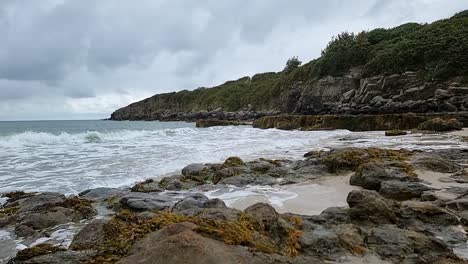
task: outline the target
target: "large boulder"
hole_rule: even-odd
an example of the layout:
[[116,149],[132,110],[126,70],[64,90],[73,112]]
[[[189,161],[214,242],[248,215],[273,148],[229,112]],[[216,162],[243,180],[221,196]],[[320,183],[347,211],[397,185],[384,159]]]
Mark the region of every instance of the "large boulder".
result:
[[400,262],[407,263],[432,263],[441,256],[452,256],[451,251],[442,243],[436,241],[432,238],[425,235],[419,232],[409,230],[401,229],[393,225],[381,225],[370,230],[370,234],[366,239],[367,245],[378,254],[385,259],[391,260],[394,263]]
[[228,264],[249,263],[254,263],[252,254],[242,247],[236,246],[230,246],[216,240],[208,238],[194,232],[197,226],[190,223],[184,222],[169,226],[155,232],[149,234],[144,238],[136,243],[129,252],[128,256],[119,261],[118,264],[164,264],[168,263],[175,264],[183,264],[187,263],[200,264],[215,264],[224,263]]
[[407,181],[411,180],[408,176],[398,171],[389,169],[389,168],[380,164],[373,162],[369,162],[362,165],[358,168],[357,172],[350,177],[350,184],[355,186],[359,186],[369,190],[380,190],[382,182],[389,181]]
[[440,155],[432,153],[419,153],[413,158],[412,164],[418,168],[433,171],[445,173],[453,173],[459,171],[461,168],[461,166],[455,162]]
[[173,197],[166,194],[152,193],[139,193],[137,192],[126,195],[121,198],[120,203],[124,206],[134,210],[138,210],[142,211],[149,210],[149,211],[156,210],[162,210],[167,209],[173,205],[178,201],[177,197]]
[[463,123],[454,118],[448,119],[436,118],[428,120],[422,123],[418,126],[418,130],[433,131],[443,132],[447,131],[460,130],[463,128]]
[[397,220],[396,214],[395,214],[397,206],[393,201],[384,198],[374,191],[362,190],[354,190],[349,193],[347,198],[347,202],[350,208],[349,212],[351,220],[362,221],[369,221],[375,223],[395,223]]
[[390,181],[389,181],[381,182],[381,187],[379,193],[386,198],[397,200],[407,200],[415,198],[420,198],[423,193],[432,189],[423,184],[415,182]]
[[79,232],[74,237],[69,247],[72,250],[96,249],[104,242],[105,236],[105,232],[104,228],[108,220],[101,219],[97,219],[92,222],[88,224]]

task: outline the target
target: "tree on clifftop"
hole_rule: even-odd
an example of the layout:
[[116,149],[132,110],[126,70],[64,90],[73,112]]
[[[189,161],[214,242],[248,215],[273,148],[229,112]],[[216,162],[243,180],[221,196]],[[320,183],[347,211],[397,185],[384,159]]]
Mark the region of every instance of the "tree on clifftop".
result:
[[286,63],[286,65],[283,71],[286,73],[288,73],[299,67],[302,63],[298,58],[297,56],[290,58]]

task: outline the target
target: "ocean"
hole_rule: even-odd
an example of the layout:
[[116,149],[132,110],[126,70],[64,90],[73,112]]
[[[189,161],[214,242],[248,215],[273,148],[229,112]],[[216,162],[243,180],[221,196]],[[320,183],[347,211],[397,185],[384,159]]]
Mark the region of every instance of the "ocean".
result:
[[404,137],[403,141],[397,137],[384,137],[384,132],[350,132],[346,130],[320,131],[287,131],[275,129],[261,130],[249,126],[196,128],[194,123],[178,122],[163,122],[88,120],[86,121],[10,121],[0,122],[0,193],[14,190],[37,191],[56,191],[68,194],[75,194],[90,188],[103,187],[124,187],[149,178],[157,178],[180,170],[189,163],[205,163],[220,162],[231,156],[238,156],[245,160],[250,160],[261,157],[299,159],[308,151],[333,147],[352,146],[362,147],[366,146],[419,149],[468,147],[462,142],[455,140],[449,135],[431,135],[413,134]]

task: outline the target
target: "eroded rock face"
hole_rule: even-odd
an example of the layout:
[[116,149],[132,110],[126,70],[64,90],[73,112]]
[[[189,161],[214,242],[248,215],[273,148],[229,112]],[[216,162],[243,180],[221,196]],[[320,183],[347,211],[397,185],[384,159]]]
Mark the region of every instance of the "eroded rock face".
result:
[[[377,114],[373,115],[367,114],[352,115],[348,114],[344,114],[304,115],[288,115],[266,116],[258,119],[253,122],[253,126],[257,128],[275,128],[289,130],[295,129],[308,130],[346,129],[351,131],[394,130],[406,130],[417,129],[419,125],[429,120],[436,118],[440,118],[446,120],[456,119],[461,123],[463,127],[468,127],[468,112],[457,112],[455,113],[431,113]],[[457,126],[461,124],[457,122]]]

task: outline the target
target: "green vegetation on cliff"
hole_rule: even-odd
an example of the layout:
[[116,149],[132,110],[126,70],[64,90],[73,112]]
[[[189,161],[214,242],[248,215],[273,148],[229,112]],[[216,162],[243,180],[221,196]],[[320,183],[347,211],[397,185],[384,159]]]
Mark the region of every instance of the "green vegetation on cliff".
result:
[[357,34],[345,32],[333,37],[323,51],[320,57],[302,66],[297,58],[291,58],[282,72],[257,74],[252,77],[245,77],[211,88],[199,88],[193,91],[185,90],[178,92],[156,95],[128,107],[139,108],[140,115],[145,116],[145,111],[152,112],[162,111],[179,112],[188,112],[221,108],[225,111],[237,111],[247,108],[255,110],[266,110],[277,109],[281,101],[282,94],[289,92],[294,84],[307,81],[312,82],[326,76],[341,76],[345,74],[353,67],[361,68],[364,76],[385,75],[410,71],[417,71],[427,80],[441,82],[456,76],[464,76],[464,83],[468,78],[468,11],[463,11],[448,19],[440,20],[430,24],[407,23],[391,29],[380,28],[369,31],[364,31]]

